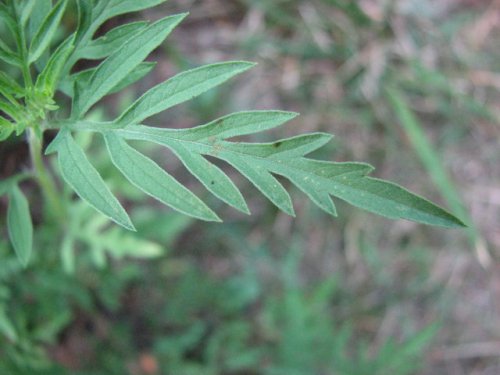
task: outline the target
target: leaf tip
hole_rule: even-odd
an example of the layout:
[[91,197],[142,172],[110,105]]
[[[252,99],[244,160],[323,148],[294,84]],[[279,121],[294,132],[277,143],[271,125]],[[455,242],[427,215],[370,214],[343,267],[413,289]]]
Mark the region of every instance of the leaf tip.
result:
[[259,63],[248,61],[232,61],[234,62],[229,62],[227,63],[237,65],[240,67],[240,71],[243,72],[252,68],[256,66]]
[[175,19],[175,27],[185,19],[189,14],[189,12],[185,12],[181,13],[166,17],[165,19],[158,21],[159,22],[163,21],[164,20],[170,20]]
[[251,215],[251,212],[247,205],[245,203],[245,206],[240,209],[241,212],[247,215]]
[[451,217],[449,219],[447,224],[444,224],[445,227],[452,229],[458,229],[469,228],[469,225],[457,217],[455,216],[450,214]]
[[222,223],[223,221],[218,215],[214,214],[213,218],[208,221],[210,221],[218,223]]
[[126,221],[128,222],[118,223],[126,229],[132,232],[137,232],[137,230],[133,223],[129,220]]

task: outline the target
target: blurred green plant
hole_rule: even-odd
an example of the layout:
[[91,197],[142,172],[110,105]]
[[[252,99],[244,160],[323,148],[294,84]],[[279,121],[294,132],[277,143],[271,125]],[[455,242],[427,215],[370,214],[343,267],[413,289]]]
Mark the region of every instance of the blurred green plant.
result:
[[[194,128],[177,130],[144,126],[143,120],[198,95],[249,69],[254,64],[240,61],[207,65],[181,73],[147,91],[112,121],[102,121],[93,107],[109,94],[121,91],[148,74],[156,64],[144,61],[186,15],[165,17],[154,23],[138,21],[119,26],[96,38],[96,32],[106,21],[121,14],[139,11],[160,4],[163,0],[134,1],[126,0],[77,0],[78,25],[68,37],[61,25],[69,0],[1,0],[0,5],[0,63],[0,139],[6,141],[25,134],[30,150],[32,168],[0,180],[0,196],[5,196],[8,204],[5,226],[11,242],[1,241],[0,294],[0,372],[12,374],[37,373],[67,373],[47,355],[47,348],[56,348],[71,321],[86,315],[120,316],[121,298],[130,287],[148,274],[139,263],[118,263],[124,257],[147,259],[164,255],[169,244],[175,240],[190,221],[187,216],[159,216],[155,209],[134,210],[135,225],[109,186],[135,204],[140,200],[111,178],[106,181],[89,160],[93,134],[104,139],[111,163],[135,186],[170,207],[189,216],[208,221],[220,221],[219,217],[198,197],[142,153],[128,145],[127,141],[145,141],[171,149],[184,165],[214,196],[242,212],[249,213],[245,199],[229,177],[206,156],[223,160],[234,167],[283,212],[294,215],[291,198],[275,175],[286,177],[326,213],[337,216],[331,195],[379,215],[450,227],[463,226],[461,221],[437,206],[395,184],[366,176],[374,168],[363,163],[335,163],[306,157],[324,145],[332,138],[326,133],[305,134],[268,143],[235,142],[227,139],[272,129],[295,117],[296,113],[277,111],[238,112]],[[180,374],[217,374],[259,369],[266,374],[305,374],[316,370],[349,375],[382,373],[385,368],[403,375],[415,371],[417,358],[434,333],[434,326],[398,345],[388,340],[375,355],[361,344],[346,354],[355,338],[348,324],[339,326],[334,317],[318,322],[313,316],[326,313],[337,288],[334,280],[327,280],[311,292],[298,287],[289,278],[297,271],[295,259],[286,271],[278,297],[265,301],[262,314],[265,337],[255,337],[254,325],[246,319],[245,312],[263,293],[256,272],[222,281],[211,279],[189,264],[175,282],[169,302],[149,328],[167,331],[151,345],[165,371]],[[127,322],[103,342],[98,363],[84,374],[123,373],[128,363],[105,347],[107,342],[125,356],[136,347]],[[369,20],[353,2],[329,2],[364,27],[370,26]],[[43,157],[44,136],[57,134],[45,153],[57,153],[57,160]],[[94,68],[78,70],[81,60],[103,60]],[[209,305],[215,318],[207,321],[196,314],[205,314]],[[279,17],[272,22],[291,24],[293,17]],[[233,290],[243,286],[251,288],[241,296]],[[43,199],[36,203],[34,189],[40,189]],[[177,260],[166,257],[160,263],[163,268],[168,262]],[[109,226],[106,216],[122,226]],[[73,200],[74,191],[85,202]],[[113,272],[114,264],[120,264],[119,272]],[[155,275],[167,272],[156,268]],[[342,47],[345,54],[352,47]],[[139,230],[137,234],[122,229]],[[162,327],[166,320],[172,327]]]
[[[46,198],[49,211],[62,222],[68,217],[64,202],[59,199],[55,184],[44,167],[41,153],[43,132],[49,129],[58,129],[57,135],[47,149],[46,154],[57,153],[61,176],[80,197],[98,211],[127,229],[136,230],[126,211],[115,197],[73,137],[72,131],[94,131],[104,137],[112,162],[130,182],[149,195],[180,212],[202,220],[219,221],[219,217],[201,200],[150,159],[127,144],[125,140],[141,140],[156,143],[171,149],[193,175],[215,196],[242,212],[249,213],[246,203],[238,189],[221,169],[203,156],[210,156],[226,161],[252,182],[269,200],[286,213],[294,215],[290,196],[273,174],[283,175],[297,186],[319,207],[335,217],[337,211],[329,195],[338,197],[354,205],[390,218],[403,218],[429,224],[448,226],[461,226],[462,222],[440,208],[394,184],[365,176],[374,168],[362,163],[338,163],[309,159],[306,155],[324,145],[331,137],[327,134],[313,133],[261,144],[227,141],[228,138],[250,134],[277,127],[297,115],[293,113],[274,111],[239,112],[191,129],[175,130],[148,127],[141,124],[145,119],[198,95],[253,66],[249,62],[229,62],[208,65],[181,73],[147,91],[114,120],[109,122],[97,122],[84,118],[90,109],[105,96],[130,84],[149,72],[154,65],[142,62],[170,33],[186,15],[182,14],[164,18],[152,24],[137,22],[116,27],[100,38],[91,39],[99,27],[110,17],[151,7],[163,1],[133,3],[121,0],[89,2],[78,1],[78,24],[75,32],[62,41],[48,58],[45,64],[33,81],[33,64],[38,62],[51,45],[67,4],[62,0],[53,6],[51,2],[6,1],[0,7],[2,20],[7,27],[15,47],[10,49],[7,38],[2,42],[1,59],[22,72],[23,86],[3,73],[2,90],[2,139],[7,139],[14,131],[18,136],[27,131],[35,177]],[[9,198],[8,227],[12,244],[23,264],[27,264],[32,246],[32,226],[27,202],[18,186],[19,177],[15,176],[2,183]],[[65,108],[52,115],[59,107],[54,96],[60,85],[72,100],[70,117],[64,118]],[[96,68],[71,74],[74,63],[81,59],[104,59]],[[45,14],[36,26],[28,22],[33,12]]]

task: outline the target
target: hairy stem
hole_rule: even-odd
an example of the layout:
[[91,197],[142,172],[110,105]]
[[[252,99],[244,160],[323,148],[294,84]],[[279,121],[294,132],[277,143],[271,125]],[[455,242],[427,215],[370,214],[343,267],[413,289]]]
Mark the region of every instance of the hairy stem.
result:
[[65,211],[58,190],[51,177],[48,173],[42,159],[42,146],[41,137],[38,137],[34,129],[28,129],[28,139],[32,164],[34,168],[36,178],[42,191],[43,196],[47,206],[47,213],[52,217],[59,220],[63,220]]

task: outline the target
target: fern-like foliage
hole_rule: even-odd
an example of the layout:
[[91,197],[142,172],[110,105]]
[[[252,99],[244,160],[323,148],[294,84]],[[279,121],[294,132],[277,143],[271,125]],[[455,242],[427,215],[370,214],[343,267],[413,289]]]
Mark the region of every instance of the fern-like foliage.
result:
[[[451,227],[463,225],[461,221],[441,208],[393,183],[368,177],[373,168],[365,163],[340,163],[312,159],[307,156],[330,140],[331,136],[323,133],[306,134],[269,143],[233,142],[232,138],[260,132],[280,126],[295,117],[295,113],[276,111],[253,111],[234,113],[206,124],[188,129],[170,129],[149,127],[143,123],[150,117],[199,95],[252,67],[253,63],[237,61],[212,64],[183,72],[153,87],[139,98],[117,118],[108,122],[94,122],[87,119],[88,112],[105,96],[120,90],[141,78],[154,68],[154,63],[145,62],[146,57],[163,42],[187,14],[166,17],[154,22],[134,22],[116,27],[103,36],[94,38],[97,29],[111,17],[148,8],[160,4],[165,0],[77,0],[78,24],[75,32],[54,46],[56,32],[69,0],[60,0],[54,4],[49,0],[2,0],[0,4],[0,19],[12,35],[15,47],[0,38],[0,60],[23,72],[24,86],[4,73],[0,73],[0,131],[0,140],[30,128],[37,135],[50,128],[59,130],[58,135],[47,149],[47,153],[57,153],[62,177],[82,199],[106,216],[127,229],[134,229],[131,219],[73,137],[73,132],[90,131],[102,134],[113,163],[131,183],[161,202],[180,212],[202,220],[220,221],[219,217],[199,198],[149,158],[132,147],[128,142],[136,140],[152,142],[170,149],[193,175],[216,197],[242,212],[249,213],[245,199],[226,173],[205,156],[223,160],[240,172],[265,196],[282,211],[294,216],[291,197],[275,175],[283,176],[303,192],[320,208],[333,216],[337,215],[332,196],[369,211],[394,219],[402,218],[427,224]],[[16,223],[19,216],[26,222],[26,205],[16,183],[7,190],[13,203],[13,226],[23,226]],[[58,89],[70,97],[72,102],[69,118],[61,119],[62,110],[54,117],[50,113],[58,109],[53,96]],[[96,68],[72,73],[74,65],[81,59],[103,60]],[[30,243],[17,244],[15,232],[11,239],[15,247],[31,247]],[[37,79],[30,80],[34,71]]]

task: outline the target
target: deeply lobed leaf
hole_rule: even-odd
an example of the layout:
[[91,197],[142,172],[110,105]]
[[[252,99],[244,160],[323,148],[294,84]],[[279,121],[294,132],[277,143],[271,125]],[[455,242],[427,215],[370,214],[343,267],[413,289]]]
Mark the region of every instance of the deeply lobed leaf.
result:
[[[390,218],[403,218],[429,224],[447,226],[462,226],[461,221],[437,206],[395,184],[367,176],[374,168],[364,163],[338,163],[311,159],[306,156],[321,147],[331,139],[330,135],[322,133],[307,134],[265,143],[235,142],[231,138],[257,133],[277,127],[295,117],[296,113],[277,111],[255,111],[235,113],[191,129],[163,129],[138,125],[148,118],[199,95],[252,67],[252,63],[240,61],[211,64],[180,73],[148,90],[112,122],[96,123],[83,118],[90,108],[105,96],[121,89],[141,78],[153,68],[154,64],[143,61],[170,33],[186,15],[182,14],[164,18],[154,23],[136,22],[117,27],[101,37],[91,40],[97,28],[110,17],[158,5],[165,0],[123,0],[77,1],[79,15],[76,33],[64,41],[49,58],[47,52],[66,6],[68,0],[60,0],[53,6],[50,0],[29,0],[23,3],[25,12],[18,21],[0,3],[0,13],[4,13],[8,28],[15,38],[19,51],[14,51],[0,39],[0,59],[19,67],[27,52],[21,47],[22,38],[18,24],[27,25],[27,33],[30,44],[27,64],[34,63],[41,72],[35,83],[36,94],[45,94],[47,100],[40,105],[35,103],[36,110],[50,109],[51,99],[57,87],[73,98],[71,118],[61,122],[62,129],[46,152],[57,152],[62,176],[81,198],[106,216],[128,229],[135,230],[130,218],[73,138],[69,130],[91,130],[103,133],[112,162],[130,182],[148,194],[178,211],[202,220],[219,221],[218,217],[206,204],[153,161],[130,146],[125,140],[144,140],[168,147],[191,173],[216,197],[240,211],[248,213],[248,207],[240,191],[222,169],[213,163],[207,156],[225,161],[247,178],[259,191],[284,212],[294,216],[293,204],[289,194],[277,176],[286,178],[303,192],[318,206],[331,215],[337,215],[332,195],[356,206]],[[0,75],[0,110],[17,122],[21,117],[17,100],[26,94],[11,81]],[[79,58],[104,59],[97,67],[70,75],[71,67]],[[0,139],[9,136],[15,127],[10,120],[0,117]],[[16,196],[18,208],[23,206],[22,199],[16,191],[9,195]],[[36,13],[32,20],[25,15]]]
[[197,197],[154,162],[126,144],[122,139],[112,132],[105,133],[106,143],[114,165],[125,175],[129,181],[146,193],[179,211],[189,215],[203,220],[214,221],[220,221],[216,214],[210,209]]
[[268,129],[280,125],[295,114],[272,111],[239,112],[204,125],[190,129],[177,130],[154,128],[144,126],[132,125],[114,132],[127,139],[144,140],[157,143],[175,150],[182,146],[188,153],[211,156],[224,160],[242,173],[268,198],[278,207],[293,216],[293,209],[289,195],[273,174],[284,176],[299,188],[318,206],[332,215],[336,215],[336,209],[329,195],[335,196],[353,205],[392,219],[401,218],[428,224],[452,227],[463,226],[462,222],[441,208],[395,184],[366,176],[374,168],[364,163],[337,163],[310,159],[303,156],[323,146],[331,137],[321,133],[303,135],[281,140],[272,143],[256,144],[240,142],[231,142],[223,139],[255,132],[256,128],[251,125],[257,122],[261,124],[260,129]]
[[102,59],[114,52],[125,43],[128,39],[142,31],[147,27],[148,23],[144,21],[138,21],[140,22],[135,22],[116,27],[103,36],[97,39],[92,41],[81,49],[77,53],[80,58],[91,59]]

